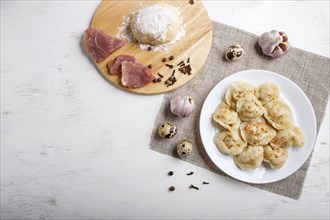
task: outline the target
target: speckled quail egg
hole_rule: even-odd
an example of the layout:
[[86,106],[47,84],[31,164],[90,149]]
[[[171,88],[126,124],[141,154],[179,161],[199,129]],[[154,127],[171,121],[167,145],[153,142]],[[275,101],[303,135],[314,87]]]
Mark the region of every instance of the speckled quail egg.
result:
[[183,139],[185,140],[182,140],[178,143],[177,148],[178,155],[183,158],[184,158],[190,155],[192,151],[192,144],[189,140]]
[[163,123],[165,124],[161,124],[158,130],[159,135],[163,138],[171,138],[175,136],[177,132],[177,130],[176,126],[170,123]]
[[229,61],[234,61],[240,59],[244,52],[244,50],[241,45],[236,44],[231,46],[227,49],[225,56],[225,58]]

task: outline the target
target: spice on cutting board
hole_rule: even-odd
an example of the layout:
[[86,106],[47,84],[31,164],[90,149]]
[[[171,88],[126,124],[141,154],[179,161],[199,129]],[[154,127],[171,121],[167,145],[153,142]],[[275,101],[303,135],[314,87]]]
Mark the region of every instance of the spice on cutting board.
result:
[[172,69],[174,66],[170,64],[165,64],[166,66]]

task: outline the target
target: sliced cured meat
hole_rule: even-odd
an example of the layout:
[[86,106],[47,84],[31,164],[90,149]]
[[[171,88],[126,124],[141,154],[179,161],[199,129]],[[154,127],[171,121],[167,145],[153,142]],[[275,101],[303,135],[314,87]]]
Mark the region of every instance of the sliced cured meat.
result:
[[107,64],[110,74],[115,75],[120,74],[122,71],[122,62],[126,61],[129,62],[139,62],[135,57],[127,55],[120,55],[113,60],[112,60]]
[[124,61],[123,63],[122,61],[122,76],[121,81],[123,86],[130,88],[140,88],[153,81],[155,78],[152,74],[151,70],[143,65],[139,63],[131,62]]
[[84,36],[83,37],[83,43],[86,50],[88,54],[89,55],[98,63],[106,59],[111,53],[124,45],[124,41],[121,40],[110,36],[104,32],[100,30],[97,30],[93,28],[88,28],[85,32]]

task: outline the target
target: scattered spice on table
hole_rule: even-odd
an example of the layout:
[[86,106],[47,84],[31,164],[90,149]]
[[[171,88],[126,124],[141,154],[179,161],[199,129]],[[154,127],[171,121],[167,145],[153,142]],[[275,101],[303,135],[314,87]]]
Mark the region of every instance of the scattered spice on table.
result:
[[162,80],[162,78],[160,76],[158,79],[157,77],[157,82],[161,82]]
[[170,176],[171,176],[175,173],[173,171],[169,171],[168,174]]
[[188,57],[187,62],[188,63],[190,63],[190,57]]
[[169,57],[169,60],[174,60],[175,57],[173,55]]
[[185,63],[184,62],[183,59],[181,62],[176,65],[179,66]]
[[203,184],[209,184],[209,182],[203,181]]
[[174,186],[170,186],[169,189],[169,191],[174,191],[175,189],[175,187]]
[[150,46],[146,49],[149,51],[153,50],[152,49],[152,47]]
[[163,58],[162,61],[162,62],[166,62],[167,60],[167,58]]
[[191,188],[195,189],[198,190],[200,189],[192,184],[188,187]]
[[150,70],[152,68],[152,64],[149,64],[148,67]]
[[192,5],[194,4],[194,0],[189,0],[189,4]]
[[191,173],[187,173],[187,175],[193,175],[195,173],[193,172],[189,172]]
[[163,78],[164,76],[158,72],[159,73],[157,73],[159,77]]

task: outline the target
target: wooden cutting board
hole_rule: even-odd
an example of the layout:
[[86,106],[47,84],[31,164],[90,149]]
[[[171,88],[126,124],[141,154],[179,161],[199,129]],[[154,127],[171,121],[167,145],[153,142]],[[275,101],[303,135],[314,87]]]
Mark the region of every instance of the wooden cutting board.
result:
[[[141,50],[137,43],[126,42],[124,46],[113,53],[105,60],[96,65],[101,73],[105,78],[116,86],[128,91],[141,94],[157,94],[167,92],[176,89],[191,80],[199,71],[203,65],[208,55],[210,49],[212,38],[212,29],[210,20],[202,2],[195,0],[194,4],[190,4],[188,0],[180,1],[103,1],[97,9],[94,15],[91,23],[91,27],[102,30],[112,36],[116,36],[119,27],[122,27],[123,17],[129,17],[131,13],[137,10],[144,5],[162,2],[175,6],[180,10],[185,27],[185,36],[178,42],[170,46],[167,51],[155,51]],[[135,57],[147,67],[151,63],[153,73],[157,78],[159,73],[163,75],[162,82],[156,83],[150,83],[141,88],[130,89],[122,86],[119,75],[110,75],[107,68],[107,63],[118,56],[123,54],[127,55],[131,55]],[[191,75],[181,73],[176,65],[182,61],[186,62],[189,57],[192,70]],[[176,70],[175,75],[177,81],[174,85],[170,86],[165,85],[166,79],[172,75],[174,69]],[[163,57],[169,59],[170,55],[175,57],[173,61],[162,62]],[[174,65],[173,70],[165,65],[166,63]]]

